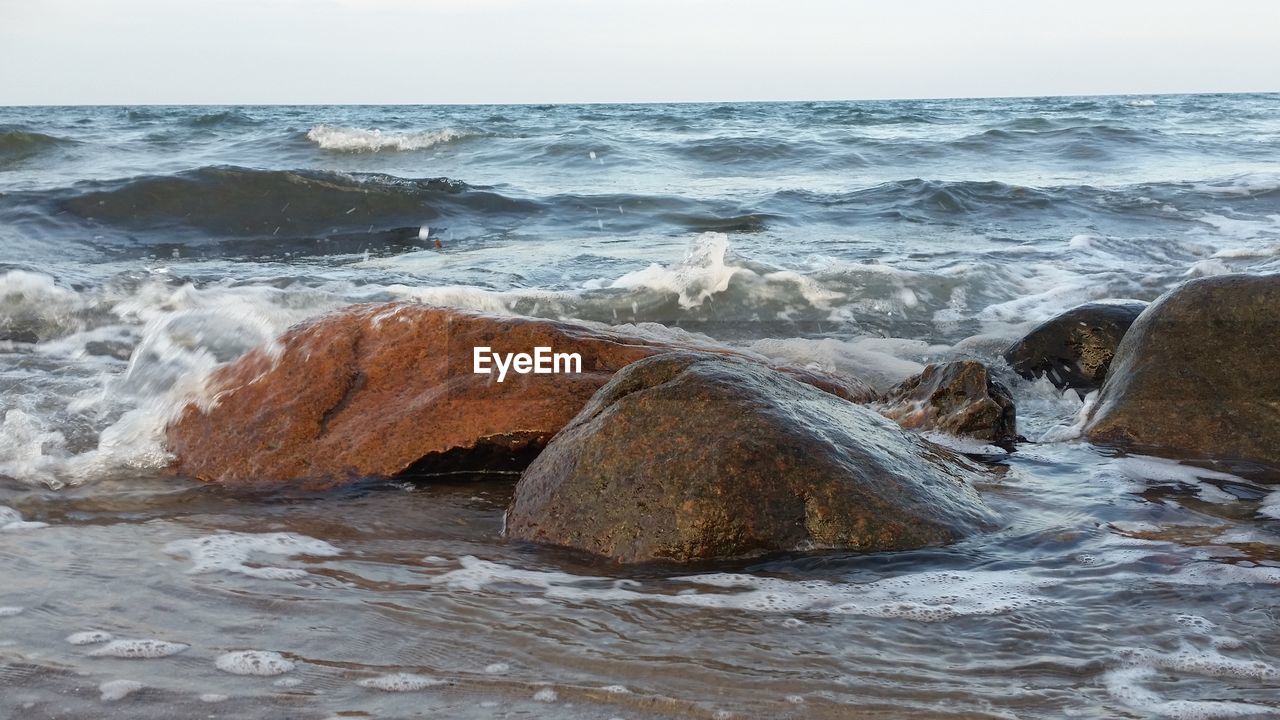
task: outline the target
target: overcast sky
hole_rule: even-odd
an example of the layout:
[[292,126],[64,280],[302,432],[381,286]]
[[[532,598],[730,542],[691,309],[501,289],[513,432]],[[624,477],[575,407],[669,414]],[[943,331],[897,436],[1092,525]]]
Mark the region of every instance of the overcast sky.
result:
[[0,104],[589,102],[834,99],[1280,90],[1280,0],[1190,1],[854,0],[0,0]]

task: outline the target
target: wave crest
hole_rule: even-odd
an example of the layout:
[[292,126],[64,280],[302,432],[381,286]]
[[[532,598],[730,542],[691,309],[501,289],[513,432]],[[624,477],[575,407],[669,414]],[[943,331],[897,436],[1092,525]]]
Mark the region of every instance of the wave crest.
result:
[[313,127],[306,134],[307,139],[325,150],[358,153],[393,151],[412,151],[423,150],[471,136],[466,132],[451,128],[429,131],[401,132],[384,132],[378,129],[351,128],[321,124]]

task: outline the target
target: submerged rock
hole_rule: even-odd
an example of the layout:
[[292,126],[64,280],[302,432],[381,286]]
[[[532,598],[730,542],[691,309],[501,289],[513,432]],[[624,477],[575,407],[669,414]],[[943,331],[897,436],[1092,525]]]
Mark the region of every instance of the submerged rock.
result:
[[676,352],[645,359],[626,368],[603,387],[521,476],[505,521],[509,538],[580,549],[621,562],[707,560],[813,548],[837,548],[864,551],[900,550],[950,542],[982,528],[994,518],[969,483],[977,477],[970,463],[904,430],[870,409],[819,391],[759,364],[703,353]]
[[1134,323],[1120,345],[1085,431],[1089,440],[1175,458],[1214,461],[1245,471],[1260,470],[1267,476],[1280,471],[1280,275],[1255,276],[1227,275],[1190,281],[1159,298]]
[[980,363],[972,360],[963,360],[929,365],[918,375],[904,381],[888,391],[883,401],[876,405],[877,410],[903,427],[915,430],[934,430],[953,435],[978,439],[1006,449],[1011,449],[1018,438],[1016,430],[1016,410],[1009,391],[991,378],[988,369]]
[[1047,376],[1058,389],[1076,389],[1081,396],[1102,386],[1117,347],[1133,322],[1146,307],[1146,303],[1138,301],[1091,302],[1069,310],[1039,325],[1027,335],[1004,351],[1003,356],[1014,370],[1027,379]]
[[[357,305],[293,327],[273,344],[253,351],[214,373],[209,386],[213,407],[192,404],[166,430],[177,472],[200,479],[226,482],[304,480],[334,483],[354,478],[464,471],[521,469],[617,370],[641,358],[672,349],[667,344],[574,324],[514,317],[497,317],[408,303]],[[473,348],[490,347],[494,353],[530,353],[538,346],[581,356],[581,373],[519,374],[512,369],[500,383],[496,374],[473,373]],[[812,371],[790,370],[799,378],[847,398],[863,398],[871,392],[860,383]]]

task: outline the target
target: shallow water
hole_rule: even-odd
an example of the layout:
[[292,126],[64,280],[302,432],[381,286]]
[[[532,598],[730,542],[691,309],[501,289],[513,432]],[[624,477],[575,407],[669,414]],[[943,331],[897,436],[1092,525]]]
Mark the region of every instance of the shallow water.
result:
[[1280,715],[1280,495],[1238,478],[1090,448],[1075,438],[1081,400],[1010,376],[1022,433],[1036,442],[992,463],[982,495],[1005,518],[1002,529],[943,549],[865,556],[824,553],[713,567],[619,570],[577,555],[505,543],[499,533],[513,477],[428,484],[370,483],[326,495],[292,488],[236,492],[165,477],[159,431],[175,409],[200,393],[203,374],[302,319],[355,301],[400,299],[630,326],[647,334],[700,333],[729,344],[890,384],[935,359],[976,357],[1001,368],[997,352],[1031,324],[1082,301],[1112,297],[1151,299],[1185,278],[1228,271],[1274,272],[1280,259],[1280,95],[757,105],[386,108],[0,108],[0,578],[0,717],[409,717],[849,717],[1263,717]]

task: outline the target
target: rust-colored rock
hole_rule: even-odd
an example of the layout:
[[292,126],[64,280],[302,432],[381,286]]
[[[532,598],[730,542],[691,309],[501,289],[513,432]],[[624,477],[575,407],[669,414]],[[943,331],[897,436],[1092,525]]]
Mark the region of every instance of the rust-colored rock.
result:
[[988,369],[980,363],[972,360],[961,360],[946,363],[929,365],[918,375],[904,381],[887,392],[883,401],[875,406],[881,413],[908,429],[937,431],[953,435],[978,439],[1010,450],[1018,437],[1016,430],[1016,410],[1009,391],[991,378]]
[[[214,373],[210,388],[217,401],[211,409],[191,406],[168,428],[167,439],[178,473],[206,480],[229,482],[304,480],[334,483],[356,478],[488,469],[520,470],[617,370],[639,359],[671,348],[663,343],[574,324],[524,318],[498,317],[409,303],[357,305],[295,326],[269,347],[256,349]],[[581,374],[508,374],[501,384],[494,375],[473,374],[473,350],[475,346],[487,346],[500,353],[529,352],[539,346],[581,355]],[[810,371],[789,370],[802,379],[846,397],[863,400],[871,392],[860,383]]]
[[867,551],[900,550],[950,542],[987,526],[994,518],[969,483],[979,477],[969,462],[903,429],[869,409],[822,392],[757,363],[707,353],[673,352],[638,361],[616,375],[530,465],[519,481],[505,521],[509,538],[578,549],[622,562],[714,560],[817,548]]

